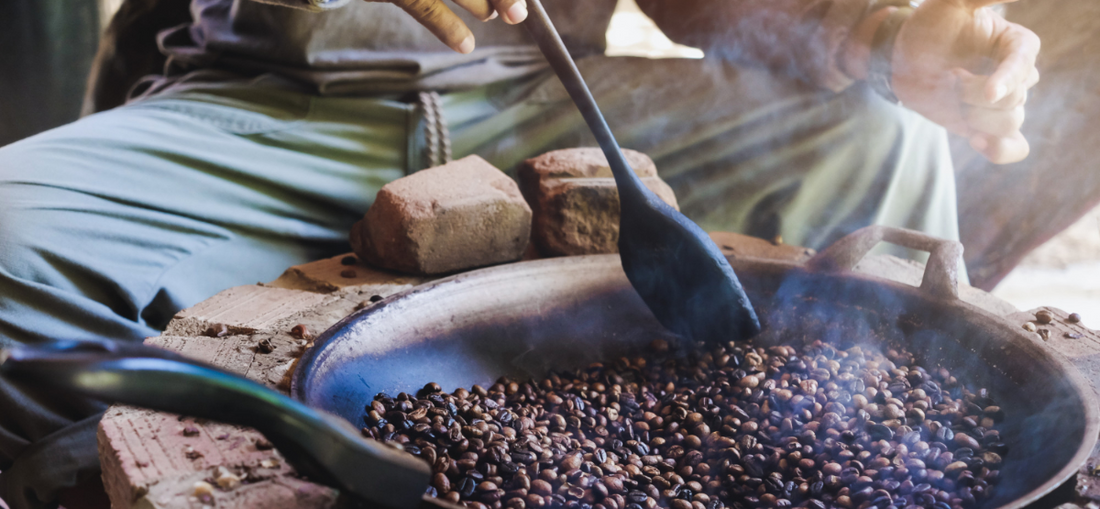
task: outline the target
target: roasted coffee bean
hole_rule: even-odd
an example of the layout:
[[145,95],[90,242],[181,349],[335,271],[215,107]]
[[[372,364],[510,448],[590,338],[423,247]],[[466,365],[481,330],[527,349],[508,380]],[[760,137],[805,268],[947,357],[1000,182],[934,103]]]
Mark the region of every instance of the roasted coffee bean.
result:
[[518,473],[521,469],[518,465],[510,461],[500,463],[499,471],[506,476],[513,476]]
[[868,432],[873,440],[891,440],[895,437],[892,429],[882,424],[874,424],[868,428]]
[[926,371],[906,352],[892,349],[884,354],[867,347],[838,346],[817,341],[800,348],[779,346],[763,349],[740,343],[679,348],[648,358],[630,357],[568,373],[553,373],[537,383],[505,379],[445,394],[437,384],[429,383],[415,394],[381,395],[364,408],[364,436],[391,441],[432,464],[431,494],[478,509],[686,509],[789,508],[895,509],[944,503],[954,509],[974,506],[989,498],[1006,456],[998,426],[1005,414],[983,389],[973,391],[945,370]]
[[510,456],[513,462],[524,465],[529,465],[537,461],[538,457],[535,453],[529,452],[513,452]]
[[992,419],[996,423],[1003,421],[1005,416],[1004,411],[998,406],[988,406],[983,411],[984,416]]
[[291,336],[297,339],[312,339],[310,332],[306,326],[302,324],[298,324],[293,327],[290,332]]
[[560,460],[559,465],[564,471],[568,471],[576,469],[580,466],[583,461],[583,456],[579,451],[565,456]]
[[478,484],[477,481],[469,477],[465,477],[459,484],[457,490],[461,495],[462,497],[467,498],[471,496],[474,492]]
[[[980,445],[977,440],[964,433],[957,433],[954,437],[954,441],[958,446],[967,448],[971,450],[971,455],[975,449],[976,450],[980,448]],[[958,451],[956,451],[956,457],[959,457]]]
[[531,492],[539,495],[548,496],[553,493],[553,488],[551,484],[546,481],[541,479],[536,479],[531,482]]
[[1049,311],[1045,310],[1041,310],[1035,313],[1036,322],[1040,324],[1048,324],[1052,322],[1054,317],[1053,313]]

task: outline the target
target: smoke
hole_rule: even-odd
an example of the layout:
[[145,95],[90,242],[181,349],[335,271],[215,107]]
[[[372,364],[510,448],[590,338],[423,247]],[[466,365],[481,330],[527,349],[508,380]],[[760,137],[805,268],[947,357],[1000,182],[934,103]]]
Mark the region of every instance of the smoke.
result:
[[1070,461],[1086,439],[1087,415],[1086,405],[1091,404],[1065,374],[1066,366],[1010,325],[958,301],[947,302],[924,296],[918,289],[856,275],[816,274],[795,270],[787,275],[761,282],[750,278],[756,305],[767,327],[759,341],[769,344],[801,345],[819,338],[843,350],[858,346],[865,352],[886,353],[901,346],[915,355],[917,364],[931,371],[942,367],[972,390],[988,388],[990,399],[1006,411],[1006,419],[996,427],[1008,449],[1001,471],[1001,481],[985,506],[994,507],[1030,494],[1065,468],[1070,474],[1077,466]]

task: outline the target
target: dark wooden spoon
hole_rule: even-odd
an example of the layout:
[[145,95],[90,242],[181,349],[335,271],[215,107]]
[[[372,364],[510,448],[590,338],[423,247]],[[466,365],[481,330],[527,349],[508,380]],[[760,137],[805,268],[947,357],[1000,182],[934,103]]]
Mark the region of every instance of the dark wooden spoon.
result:
[[728,261],[705,232],[685,216],[661,200],[644,185],[628,164],[584,80],[539,0],[527,0],[530,15],[524,24],[576,104],[607,158],[618,187],[621,205],[619,248],[623,268],[632,285],[663,326],[690,341],[719,341],[742,340],[756,335],[760,329],[759,320]]

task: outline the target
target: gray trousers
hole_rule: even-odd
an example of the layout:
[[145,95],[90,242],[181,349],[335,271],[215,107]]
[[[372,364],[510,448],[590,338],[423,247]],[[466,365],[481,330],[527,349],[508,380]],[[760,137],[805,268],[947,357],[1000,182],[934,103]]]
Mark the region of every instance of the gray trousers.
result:
[[[171,91],[84,119],[0,149],[0,340],[7,344],[96,337],[135,341],[157,334],[176,312],[229,287],[274,279],[288,266],[347,251],[347,230],[367,210],[381,185],[418,169],[414,152],[417,112],[411,105],[385,98],[326,98],[243,80]],[[703,60],[649,60],[597,57],[579,63],[622,146],[649,153],[677,195],[683,212],[707,229],[743,232],[817,248],[869,223],[902,226],[957,240],[955,188],[945,131],[913,113],[887,103],[860,86],[836,95],[768,74]],[[39,507],[54,500],[58,491],[97,473],[94,427],[101,405],[58,398],[0,380],[0,496],[14,508]],[[551,149],[595,144],[555,77],[541,77],[442,96],[456,158],[477,153],[504,170]]]

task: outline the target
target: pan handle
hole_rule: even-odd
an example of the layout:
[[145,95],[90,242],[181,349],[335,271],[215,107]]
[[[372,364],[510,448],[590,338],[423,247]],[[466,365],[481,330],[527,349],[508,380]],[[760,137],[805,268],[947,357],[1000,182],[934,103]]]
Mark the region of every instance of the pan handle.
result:
[[946,300],[955,300],[959,299],[958,286],[958,264],[963,252],[963,245],[956,241],[937,238],[917,231],[881,225],[872,225],[851,233],[820,252],[805,264],[812,270],[825,271],[840,271],[851,270],[878,244],[885,241],[908,248],[930,252],[930,257],[925,270],[920,288],[925,292],[935,297]]
[[419,508],[431,474],[429,466],[417,458],[363,438],[357,430],[341,419],[315,410],[243,377],[152,347],[105,341],[58,341],[50,344],[20,347],[0,353],[0,377],[77,394],[112,403],[121,403],[252,427],[264,434],[299,472],[316,481],[333,486],[389,509]]

